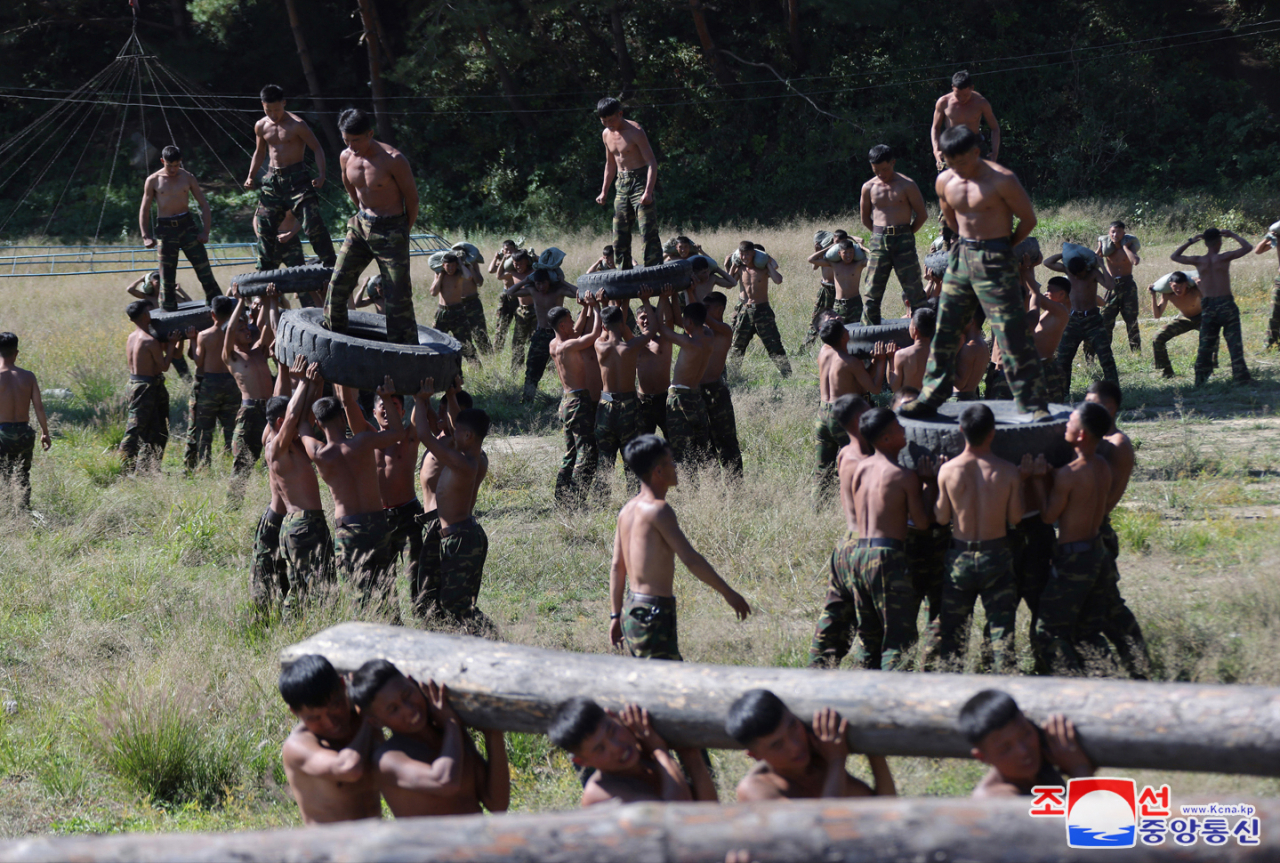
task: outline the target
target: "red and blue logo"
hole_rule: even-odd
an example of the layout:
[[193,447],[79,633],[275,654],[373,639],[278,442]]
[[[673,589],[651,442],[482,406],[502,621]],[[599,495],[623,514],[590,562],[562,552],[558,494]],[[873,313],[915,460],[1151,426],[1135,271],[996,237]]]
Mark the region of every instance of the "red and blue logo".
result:
[[1070,848],[1135,848],[1137,823],[1136,784],[1132,779],[1105,778],[1073,778],[1068,781],[1066,817],[1067,839]]

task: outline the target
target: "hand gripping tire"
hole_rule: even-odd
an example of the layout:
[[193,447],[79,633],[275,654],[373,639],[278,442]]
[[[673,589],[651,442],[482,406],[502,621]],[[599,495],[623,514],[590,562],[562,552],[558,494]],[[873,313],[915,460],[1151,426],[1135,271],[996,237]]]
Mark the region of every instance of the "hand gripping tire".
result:
[[324,309],[303,309],[285,311],[281,316],[277,335],[276,356],[284,365],[290,365],[299,354],[311,362],[318,362],[325,381],[372,391],[382,385],[384,376],[391,375],[397,394],[415,394],[424,378],[434,378],[438,390],[442,391],[461,371],[461,344],[451,336],[424,326],[417,326],[419,345],[390,344],[386,340],[386,321],[384,316],[356,311],[349,312],[349,324],[347,333],[335,333],[325,328],[323,323]]
[[306,265],[266,271],[258,271],[238,274],[232,278],[231,285],[237,288],[240,295],[249,298],[264,295],[269,284],[275,283],[278,294],[305,293],[313,291],[326,291],[332,276],[333,268],[321,265]]
[[204,330],[214,325],[210,307],[203,301],[180,302],[177,311],[168,312],[157,309],[151,311],[151,324],[150,331],[155,338],[163,340],[173,333],[185,333],[187,329],[194,326],[198,330]]
[[908,347],[914,343],[909,331],[910,320],[905,318],[891,320],[880,325],[867,325],[849,324],[845,326],[849,332],[848,353],[865,357],[869,357],[875,345],[881,342],[892,341],[900,348]]
[[[1051,466],[1060,467],[1073,459],[1075,453],[1063,436],[1072,406],[1056,404],[1048,406],[1052,416],[1044,421],[1020,423],[1016,404],[1011,400],[980,401],[991,409],[996,416],[996,430],[992,447],[994,454],[1015,464],[1019,463],[1024,454],[1037,455],[1043,453]],[[961,411],[977,402],[958,402],[948,401],[939,407],[936,417],[925,419],[913,419],[899,416],[899,421],[906,435],[907,444],[900,453],[898,460],[902,466],[914,469],[922,456],[932,456],[936,460],[939,455],[954,457],[963,451],[965,443],[958,424]]]
[[678,291],[687,289],[692,281],[692,263],[688,260],[675,260],[651,267],[639,267],[627,270],[608,270],[583,275],[577,282],[578,296],[583,297],[604,288],[607,299],[622,300],[638,298],[641,287],[649,286],[655,298],[666,284],[670,284]]

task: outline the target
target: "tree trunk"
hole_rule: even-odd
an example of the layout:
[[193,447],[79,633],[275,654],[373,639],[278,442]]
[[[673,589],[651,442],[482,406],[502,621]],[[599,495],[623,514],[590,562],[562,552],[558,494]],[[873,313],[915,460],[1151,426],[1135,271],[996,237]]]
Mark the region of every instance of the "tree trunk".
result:
[[187,0],[170,0],[172,14],[176,36],[176,40],[181,44],[186,44],[189,36],[189,17],[187,7]]
[[370,82],[377,129],[379,139],[392,144],[392,133],[381,71],[380,44],[373,18],[374,13],[371,8],[373,0],[357,0],[361,14],[363,27],[363,37],[368,54]]
[[622,100],[628,99],[632,94],[635,74],[633,64],[626,44],[623,15],[620,2],[615,2],[611,7],[609,13],[614,46],[614,53],[616,54],[621,87],[618,98]]
[[775,691],[802,720],[826,705],[837,709],[850,723],[850,742],[855,751],[886,755],[968,758],[971,746],[955,726],[959,707],[983,688],[1003,688],[1037,722],[1058,711],[1072,718],[1088,753],[1097,764],[1114,767],[1280,776],[1280,687],[1137,682],[1093,679],[757,668],[639,660],[615,655],[569,653],[394,627],[352,622],[337,625],[281,652],[283,663],[310,652],[325,655],[340,672],[353,671],[370,658],[387,657],[407,674],[447,684],[462,718],[472,726],[541,733],[559,704],[576,695],[589,695],[608,709],[636,701],[651,712],[659,733],[674,745],[710,748],[739,748],[722,727],[729,705],[746,690],[761,687]]
[[701,0],[690,0],[690,6],[696,29],[700,39],[705,59],[710,66],[717,83],[723,88],[734,83],[733,78],[722,62],[702,11],[702,5]]
[[796,70],[801,72],[807,68],[807,58],[801,37],[799,23],[799,0],[788,0],[788,27],[791,57]]
[[293,33],[298,54],[317,115],[320,119],[320,125],[332,152],[332,157],[337,158],[344,148],[336,129],[336,123],[328,113],[322,98],[322,91],[302,29],[296,6],[296,0],[284,0],[291,29]]
[[516,119],[520,122],[525,131],[531,133],[536,131],[533,121],[517,90],[509,71],[489,40],[487,30],[483,25],[476,25],[476,30],[486,55],[492,65],[498,77],[509,105],[515,112]]
[[[1091,863],[1112,859],[1092,848],[1068,848],[1062,817],[1029,817],[1031,797],[983,800],[926,798],[807,800],[719,806],[712,803],[643,803],[569,811],[373,820],[238,834],[137,834],[63,837],[35,836],[0,844],[0,858],[13,863],[48,863],[73,859],[82,863],[217,863],[221,861],[315,863],[338,861],[441,863],[723,863],[730,851],[749,850],[752,863],[979,860],[989,863]],[[1215,847],[1202,840],[1180,848],[1167,836],[1164,846],[1138,845],[1113,859],[1151,863],[1170,860],[1228,863],[1274,859],[1264,848],[1242,847],[1232,840]],[[1250,799],[1264,832],[1280,818],[1280,800]],[[1176,798],[1174,805],[1215,802],[1213,798]],[[1228,829],[1241,819],[1230,817]]]

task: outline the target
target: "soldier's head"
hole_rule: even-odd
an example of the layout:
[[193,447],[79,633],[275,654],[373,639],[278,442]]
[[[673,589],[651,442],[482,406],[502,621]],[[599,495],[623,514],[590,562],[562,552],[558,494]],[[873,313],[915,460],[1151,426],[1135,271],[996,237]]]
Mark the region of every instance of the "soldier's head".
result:
[[616,715],[603,709],[595,701],[579,695],[565,702],[558,707],[547,728],[547,735],[555,745],[569,754],[575,765],[595,769],[607,774],[627,771],[637,765],[643,753],[633,732],[620,722]]
[[1110,225],[1108,229],[1108,236],[1114,244],[1119,248],[1124,238],[1126,230],[1126,226],[1124,222],[1119,220],[1114,220]]
[[695,243],[689,238],[683,235],[676,238],[676,243],[675,247],[677,256],[681,258],[687,258],[695,253]]
[[1190,286],[1190,282],[1185,273],[1181,271],[1175,271],[1169,275],[1168,283],[1173,293],[1179,296],[1185,295]]
[[129,319],[139,327],[145,329],[149,327],[151,322],[150,311],[150,304],[144,300],[137,300],[130,303],[126,308],[126,313]]
[[151,271],[147,277],[148,293],[157,294],[161,285],[161,277],[159,271]]
[[1011,696],[999,690],[989,689],[977,693],[962,706],[958,719],[958,728],[972,746],[971,755],[976,759],[992,767],[1006,780],[1032,780],[1041,768],[1040,736],[1036,727],[1024,716]]
[[335,740],[350,737],[359,719],[354,713],[343,680],[325,657],[318,655],[303,655],[281,670],[278,682],[279,691],[288,708],[309,732],[324,740]]
[[682,323],[687,332],[688,331],[701,328],[705,323],[707,315],[706,307],[703,303],[697,302],[686,304],[682,312]]
[[455,254],[449,253],[442,256],[442,269],[444,273],[451,275],[457,274],[459,267],[459,257]]
[[939,140],[939,147],[943,155],[947,167],[963,177],[971,175],[981,164],[980,137],[967,126],[958,125],[944,131]]
[[691,260],[692,265],[691,270],[694,280],[699,283],[707,280],[711,274],[711,260],[705,256],[701,255],[696,255]]
[[723,321],[723,317],[727,304],[727,298],[724,293],[717,291],[712,291],[702,301],[707,311],[707,316],[717,321]]
[[966,104],[973,95],[973,78],[967,70],[961,70],[953,74],[952,79],[952,87],[953,93],[961,104]]
[[624,448],[623,453],[624,462],[639,479],[646,484],[663,490],[678,485],[678,477],[676,467],[670,447],[666,440],[653,434],[635,436]]
[[6,331],[0,334],[0,357],[10,361],[15,359],[19,350],[19,337],[14,333]]
[[995,433],[995,417],[990,408],[984,404],[975,404],[967,406],[962,412],[959,421],[959,426],[966,441],[970,446],[979,447],[989,444]]
[[397,734],[413,734],[424,730],[428,723],[428,705],[421,686],[412,678],[406,676],[387,659],[373,659],[364,663],[352,676],[350,684],[350,696],[362,718],[377,727],[387,728]]
[[914,340],[927,342],[932,339],[936,331],[937,314],[932,308],[922,307],[912,312],[909,328],[910,334]]
[[525,250],[517,250],[511,257],[513,268],[517,274],[524,274],[530,272],[532,265],[532,258]]
[[765,689],[754,689],[743,694],[731,705],[725,720],[725,732],[746,749],[749,756],[769,764],[773,769],[788,772],[800,771],[809,764],[812,754],[808,729],[773,692]]
[[1072,446],[1092,444],[1096,445],[1109,431],[1112,425],[1111,415],[1099,404],[1087,401],[1080,404],[1069,418],[1064,437]]
[[834,321],[842,323],[841,315],[832,309],[825,309],[818,313],[817,325],[820,329],[827,321]]
[[283,119],[286,109],[286,101],[283,89],[276,84],[269,84],[262,88],[260,96],[264,113],[271,120],[278,123]]
[[872,455],[874,451],[861,436],[858,425],[861,417],[870,406],[861,396],[853,394],[846,394],[841,396],[833,403],[832,412],[835,419],[848,434],[859,442],[859,446],[863,455]]
[[601,312],[601,316],[602,326],[610,331],[610,332],[620,336],[625,322],[625,315],[620,307],[610,305],[603,308]]
[[1088,387],[1085,402],[1098,404],[1105,408],[1112,419],[1113,424],[1122,404],[1122,391],[1118,383],[1105,379],[1092,382]]
[[517,243],[511,239],[505,239],[502,244],[502,250],[509,255],[514,254],[518,249]]
[[835,229],[832,233],[834,243],[849,238],[849,235],[847,231],[843,229]]
[[343,405],[336,397],[323,397],[313,402],[312,411],[316,420],[321,426],[328,427],[342,425],[344,417]]
[[557,336],[563,339],[569,339],[573,337],[573,320],[571,312],[563,306],[558,306],[550,310],[547,316],[548,323]]
[[1216,252],[1221,246],[1221,231],[1214,226],[1205,230],[1202,235],[1206,246],[1211,252]]
[[878,179],[887,181],[895,174],[896,156],[891,145],[879,144],[870,150],[868,156],[873,171]]
[[468,407],[461,410],[454,422],[455,429],[454,436],[455,445],[460,449],[480,448],[490,428],[490,418],[484,410],[472,407]]
[[1060,276],[1056,276],[1049,279],[1046,285],[1046,291],[1050,299],[1061,304],[1069,301],[1070,287],[1070,282],[1067,278]]
[[341,112],[338,119],[338,124],[344,143],[351,152],[358,156],[365,156],[369,154],[374,138],[374,125],[371,116],[361,109],[352,107]]
[[176,176],[178,172],[182,169],[182,154],[180,148],[174,145],[167,145],[161,152],[162,165],[165,173],[171,176]]
[[602,258],[606,260],[607,262],[612,263],[614,259],[615,251],[613,245],[609,244],[604,246],[602,250]]
[[603,126],[613,131],[620,129],[623,122],[622,104],[614,97],[606,97],[599,100],[596,107],[597,114]]
[[551,290],[552,281],[550,272],[544,269],[540,269],[533,272],[531,279],[533,291],[534,290],[544,294]]
[[754,267],[755,254],[756,248],[755,244],[749,240],[744,240],[740,242],[737,251],[737,257],[741,265],[747,267]]
[[214,298],[210,304],[212,315],[217,322],[225,324],[231,316],[237,304],[235,299],[227,296],[219,296]]
[[389,394],[385,396],[376,395],[374,400],[373,413],[375,419],[378,423],[380,428],[387,429],[392,427],[391,412],[387,409],[388,402],[395,404],[399,410],[399,415],[403,417],[404,407],[404,397],[399,394]]
[[838,317],[834,320],[828,319],[819,325],[819,337],[824,344],[830,346],[839,351],[845,351],[850,333]]
[[277,432],[286,413],[290,399],[285,396],[272,396],[267,401],[265,408],[265,416],[267,420]]
[[878,452],[884,453],[892,460],[905,444],[905,433],[895,414],[886,408],[874,408],[863,414],[859,421],[859,430],[864,440]]
[[846,264],[851,264],[856,261],[857,253],[857,248],[855,243],[850,239],[846,238],[839,241],[837,245],[839,252],[841,261]]

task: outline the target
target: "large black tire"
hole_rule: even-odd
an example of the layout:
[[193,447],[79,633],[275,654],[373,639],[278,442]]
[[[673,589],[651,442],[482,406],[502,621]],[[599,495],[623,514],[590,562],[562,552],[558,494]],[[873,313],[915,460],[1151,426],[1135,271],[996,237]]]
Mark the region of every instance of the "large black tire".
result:
[[849,333],[848,353],[856,355],[869,356],[876,343],[891,341],[901,348],[910,346],[913,342],[909,332],[910,319],[905,318],[887,320],[880,325],[869,325],[849,324],[845,326]]
[[326,291],[333,272],[331,267],[315,264],[296,267],[289,267],[268,271],[259,271],[237,274],[231,279],[231,285],[237,288],[241,296],[254,297],[263,295],[270,284],[274,283],[279,294],[304,293],[315,291]]
[[451,336],[426,326],[418,326],[419,345],[388,344],[386,340],[386,320],[384,316],[356,311],[349,312],[349,324],[347,333],[335,333],[323,327],[324,309],[303,309],[285,311],[281,316],[277,336],[276,357],[289,366],[299,354],[311,362],[318,362],[325,381],[371,391],[382,385],[384,376],[391,375],[397,393],[408,394],[416,392],[424,378],[433,377],[438,390],[442,391],[461,371],[461,344]]
[[927,270],[936,273],[945,273],[947,269],[949,254],[944,250],[928,253],[924,260],[924,265]]
[[579,298],[604,289],[608,299],[621,300],[638,298],[641,287],[648,285],[655,297],[665,285],[670,284],[678,291],[687,289],[692,281],[692,263],[688,260],[675,260],[651,267],[638,267],[628,270],[617,269],[585,274],[577,282]]
[[168,312],[157,309],[151,311],[151,332],[154,337],[162,340],[175,333],[183,333],[189,328],[194,326],[198,330],[203,330],[213,326],[213,319],[209,306],[203,301],[180,302],[177,311]]
[[[996,416],[996,432],[992,447],[995,455],[1017,464],[1025,453],[1034,456],[1043,453],[1052,467],[1060,467],[1074,458],[1073,448],[1065,441],[1063,434],[1072,408],[1068,405],[1056,404],[1048,406],[1053,417],[1039,422],[1017,423],[1019,416],[1015,402],[1011,400],[981,401],[990,408]],[[927,455],[935,459],[941,454],[952,458],[964,450],[964,439],[958,425],[960,413],[967,407],[978,402],[959,402],[949,401],[940,406],[935,417],[923,420],[898,417],[906,435],[907,445],[899,454],[899,463],[905,467],[915,468],[920,458]]]

